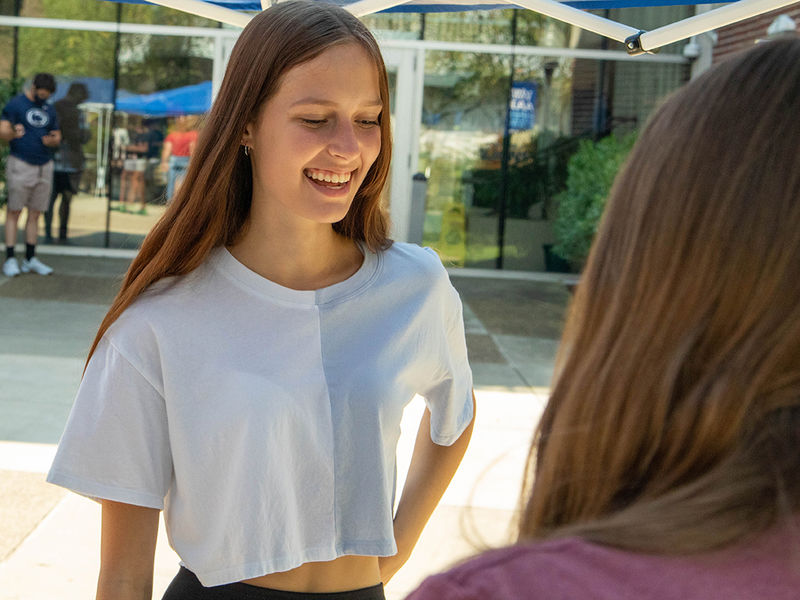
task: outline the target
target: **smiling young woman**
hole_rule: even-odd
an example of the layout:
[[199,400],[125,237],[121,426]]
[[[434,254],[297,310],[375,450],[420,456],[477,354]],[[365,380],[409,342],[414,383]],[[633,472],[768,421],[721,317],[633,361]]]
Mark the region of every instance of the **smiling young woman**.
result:
[[[301,598],[312,592],[321,600],[371,600],[383,598],[383,584],[403,565],[460,461],[470,437],[475,409],[459,299],[435,253],[389,240],[380,195],[388,173],[391,147],[387,76],[376,41],[350,13],[331,5],[301,1],[278,4],[253,19],[235,46],[222,87],[199,138],[183,184],[162,219],[146,239],[98,333],[49,480],[103,501],[103,521],[98,599],[150,598],[152,592],[153,560],[159,510],[163,509],[171,544],[182,559],[182,567],[163,598],[169,600],[217,598]],[[416,393],[428,403],[397,512],[393,512],[396,446],[403,409]]]
[[[343,43],[330,48],[318,56],[294,68],[284,75],[277,91],[260,109],[256,118],[246,125],[242,140],[253,166],[253,197],[248,228],[231,247],[232,254],[263,276],[294,288],[313,289],[334,283],[351,274],[361,265],[362,255],[352,242],[329,226],[345,218],[361,185],[378,157],[382,146],[380,121],[383,108],[378,70],[372,57],[357,43]],[[332,253],[342,253],[343,261],[329,261]],[[301,254],[306,255],[301,265],[293,264]],[[287,237],[293,240],[291,247],[283,243]],[[331,267],[344,269],[330,273]]]

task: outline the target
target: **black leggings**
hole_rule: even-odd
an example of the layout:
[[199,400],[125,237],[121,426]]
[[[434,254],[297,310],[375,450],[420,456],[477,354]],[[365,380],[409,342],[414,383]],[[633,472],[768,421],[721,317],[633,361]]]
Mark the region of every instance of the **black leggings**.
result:
[[383,585],[379,584],[374,586],[345,592],[327,593],[307,593],[276,590],[255,586],[240,582],[211,587],[203,587],[193,572],[182,566],[161,600],[385,600]]

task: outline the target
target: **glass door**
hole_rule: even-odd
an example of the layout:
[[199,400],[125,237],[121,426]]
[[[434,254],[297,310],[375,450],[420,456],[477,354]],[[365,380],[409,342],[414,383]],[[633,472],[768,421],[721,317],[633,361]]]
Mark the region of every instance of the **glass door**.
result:
[[418,109],[421,110],[421,90],[417,83],[417,70],[422,63],[417,56],[423,51],[405,48],[390,48],[381,48],[389,77],[391,117],[393,144],[391,172],[384,193],[386,204],[389,208],[392,225],[391,234],[394,240],[407,241],[414,216],[412,209],[412,176],[416,169],[419,125],[420,119]]

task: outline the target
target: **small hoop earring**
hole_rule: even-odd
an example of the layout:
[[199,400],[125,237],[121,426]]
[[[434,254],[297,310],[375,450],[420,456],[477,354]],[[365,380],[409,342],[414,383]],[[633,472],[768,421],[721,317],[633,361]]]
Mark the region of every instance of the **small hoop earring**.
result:
[[249,146],[245,145],[244,146],[244,154],[247,156],[249,156]]

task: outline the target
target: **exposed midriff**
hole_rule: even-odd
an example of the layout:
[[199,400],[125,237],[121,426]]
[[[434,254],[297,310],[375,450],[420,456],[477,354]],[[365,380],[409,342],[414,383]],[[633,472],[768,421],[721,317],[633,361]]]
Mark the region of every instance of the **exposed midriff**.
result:
[[289,571],[273,573],[251,579],[244,580],[243,583],[256,586],[278,590],[311,593],[330,593],[354,590],[373,586],[380,583],[380,575],[378,557],[372,556],[342,556],[331,561],[321,562],[309,562]]

